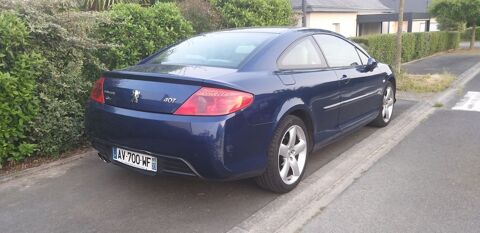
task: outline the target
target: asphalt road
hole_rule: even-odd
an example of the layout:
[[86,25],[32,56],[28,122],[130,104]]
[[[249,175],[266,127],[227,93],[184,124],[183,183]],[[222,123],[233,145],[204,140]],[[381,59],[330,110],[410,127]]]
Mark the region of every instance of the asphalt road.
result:
[[[466,111],[452,110],[452,107],[462,102],[463,95],[469,91],[480,92],[480,74],[465,86],[464,93],[460,93],[455,99],[444,108],[437,111],[417,128],[388,154],[384,157],[327,207],[314,218],[304,227],[303,232],[479,232],[480,224],[480,111]],[[470,103],[465,107],[480,106],[480,97]]]
[[[277,195],[261,190],[250,180],[231,182],[208,182],[192,178],[169,176],[148,177],[132,171],[101,162],[96,155],[92,155],[75,161],[71,164],[54,168],[45,173],[22,178],[0,184],[0,233],[15,232],[224,232],[248,217],[274,199]],[[372,134],[377,129],[369,127],[365,127],[355,133],[313,154],[310,158],[307,170],[307,176],[326,164],[358,142]],[[396,110],[393,120],[414,104],[413,102],[399,100],[396,105]]]

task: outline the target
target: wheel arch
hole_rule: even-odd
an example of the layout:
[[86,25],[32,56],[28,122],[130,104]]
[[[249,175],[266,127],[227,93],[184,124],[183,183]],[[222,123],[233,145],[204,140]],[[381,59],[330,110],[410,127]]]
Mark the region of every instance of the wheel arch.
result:
[[288,113],[287,115],[293,115],[301,119],[305,124],[307,128],[308,132],[308,136],[310,143],[311,146],[310,146],[309,150],[312,150],[314,146],[313,143],[315,141],[314,138],[314,124],[311,115],[307,113],[308,112],[302,109],[297,109]]
[[391,82],[393,86],[394,92],[394,99],[396,102],[396,99],[397,85],[395,76],[393,73],[387,76],[387,81]]
[[294,98],[287,101],[283,104],[281,108],[276,117],[275,123],[273,129],[274,131],[278,126],[278,125],[285,117],[289,115],[293,115],[299,118],[304,122],[308,132],[308,137],[311,144],[310,149],[313,149],[315,140],[314,141],[315,124],[313,118],[313,114],[310,108],[299,98]]

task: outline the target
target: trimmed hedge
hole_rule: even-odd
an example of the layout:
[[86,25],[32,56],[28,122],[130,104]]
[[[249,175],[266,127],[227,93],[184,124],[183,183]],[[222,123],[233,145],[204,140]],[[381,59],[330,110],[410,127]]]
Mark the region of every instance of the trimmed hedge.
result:
[[[428,56],[438,52],[454,49],[458,48],[460,40],[460,33],[456,32],[423,32],[419,33],[404,33],[402,36],[402,62],[406,62]],[[352,38],[352,40],[360,44],[369,52],[371,56],[382,62],[389,64],[394,64],[396,38],[396,34],[384,34],[380,35],[376,35]]]

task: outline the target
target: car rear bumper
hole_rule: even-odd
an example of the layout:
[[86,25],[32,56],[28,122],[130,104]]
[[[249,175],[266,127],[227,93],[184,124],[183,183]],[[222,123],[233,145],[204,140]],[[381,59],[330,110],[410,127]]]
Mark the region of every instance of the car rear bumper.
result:
[[[91,139],[93,145],[105,159],[122,166],[127,166],[112,160],[112,147],[119,147],[156,156],[159,164],[159,172],[196,176],[207,179],[218,180],[227,180],[251,177],[261,174],[265,168],[267,160],[266,154],[272,131],[272,123],[256,125],[249,124],[243,113],[214,117],[197,117],[143,112],[90,102],[86,114],[86,130]],[[145,174],[156,175],[154,173],[132,168]]]

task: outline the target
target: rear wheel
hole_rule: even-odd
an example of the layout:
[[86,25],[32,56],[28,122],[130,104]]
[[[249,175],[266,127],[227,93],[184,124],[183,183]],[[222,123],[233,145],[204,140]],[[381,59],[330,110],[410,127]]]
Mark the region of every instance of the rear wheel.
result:
[[309,141],[308,132],[303,121],[298,117],[289,115],[282,120],[276,130],[268,151],[268,163],[265,172],[260,176],[256,178],[257,184],[263,188],[279,193],[285,193],[290,191],[298,185],[304,175],[309,149],[310,148]]
[[395,98],[395,91],[394,87],[391,82],[386,81],[388,82],[384,90],[383,99],[381,107],[381,111],[379,113],[377,117],[374,121],[372,121],[370,125],[378,127],[383,127],[387,126],[390,122],[393,114]]

